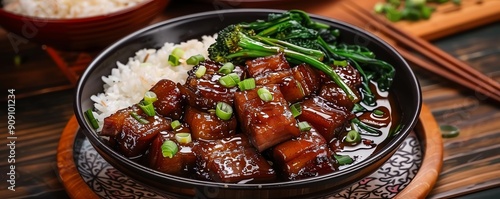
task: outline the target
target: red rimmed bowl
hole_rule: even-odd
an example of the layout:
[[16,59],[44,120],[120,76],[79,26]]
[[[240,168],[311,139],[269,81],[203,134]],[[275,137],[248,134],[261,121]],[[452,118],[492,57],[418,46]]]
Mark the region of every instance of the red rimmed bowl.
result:
[[20,15],[9,12],[0,8],[0,25],[9,32],[8,35],[12,45],[20,45],[29,41],[50,46],[60,50],[73,51],[80,51],[101,49],[107,46],[121,38],[148,25],[159,13],[163,11],[171,0],[149,0],[130,7],[108,14],[82,18],[62,19],[56,19],[40,18]]
[[103,92],[103,83],[100,77],[110,75],[117,61],[124,63],[138,51],[145,48],[161,48],[165,42],[178,43],[191,39],[199,39],[204,35],[211,35],[230,24],[266,18],[271,13],[280,13],[285,11],[262,9],[235,9],[207,12],[189,15],[158,23],[140,30],[120,40],[101,52],[90,65],[81,77],[77,86],[74,107],[75,113],[82,131],[99,154],[115,168],[154,191],[163,194],[168,198],[315,198],[328,196],[360,180],[374,172],[386,162],[396,151],[416,124],[419,116],[422,103],[420,86],[410,67],[394,48],[372,34],[344,22],[318,16],[311,14],[311,19],[328,24],[340,30],[343,42],[365,46],[375,52],[379,58],[392,64],[396,70],[392,91],[400,109],[400,118],[401,130],[376,153],[354,165],[329,174],[295,181],[279,182],[256,184],[234,184],[203,181],[171,175],[159,172],[130,160],[116,151],[103,140],[87,121],[84,114],[86,110],[93,108],[93,103],[90,96]]

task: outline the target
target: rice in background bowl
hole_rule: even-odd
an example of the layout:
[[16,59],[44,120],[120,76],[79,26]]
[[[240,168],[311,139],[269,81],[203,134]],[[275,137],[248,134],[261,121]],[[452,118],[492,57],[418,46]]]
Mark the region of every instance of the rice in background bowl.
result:
[[[15,13],[7,10],[5,6],[10,5],[5,1],[1,1],[2,5],[0,11],[0,26],[6,30],[8,36],[13,41],[11,44],[16,52],[21,45],[31,42],[49,46],[58,50],[69,51],[89,51],[100,50],[121,38],[150,24],[165,8],[169,4],[170,0],[144,0],[140,2],[137,0],[132,0],[137,3],[110,13],[85,17],[71,18],[47,18],[24,15]],[[94,0],[100,4],[113,0],[98,1]],[[74,4],[79,1],[68,1]],[[27,0],[27,2],[34,2],[34,0]],[[46,0],[48,2],[55,0]]]
[[73,18],[80,18],[101,15],[112,13],[130,7],[149,0],[3,0],[4,10],[14,13],[33,17],[46,18],[66,19]]

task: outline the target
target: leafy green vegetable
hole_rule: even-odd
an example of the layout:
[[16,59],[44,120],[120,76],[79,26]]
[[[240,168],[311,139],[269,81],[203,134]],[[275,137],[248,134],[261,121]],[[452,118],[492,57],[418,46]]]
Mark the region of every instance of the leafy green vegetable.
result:
[[374,7],[374,11],[380,14],[384,14],[388,20],[395,22],[403,20],[416,21],[430,18],[435,9],[431,4],[441,4],[449,2],[453,2],[456,6],[461,5],[461,0],[405,0],[404,2],[401,0],[386,0],[385,2],[381,2],[377,3]]
[[208,50],[210,59],[220,62],[232,62],[236,64],[245,62],[248,58],[260,57],[283,53],[287,60],[294,64],[306,63],[328,75],[335,83],[339,85],[351,100],[355,102],[359,102],[359,99],[334,70],[334,63],[347,62],[355,65],[362,74],[364,84],[362,88],[363,100],[367,105],[375,105],[375,99],[369,87],[369,83],[373,80],[377,82],[381,90],[388,90],[392,83],[394,74],[394,69],[390,64],[375,58],[374,53],[364,47],[358,46],[351,46],[340,43],[337,40],[340,35],[339,30],[331,27],[327,24],[314,21],[304,12],[299,10],[292,10],[282,13],[270,14],[267,20],[259,20],[248,23],[240,23],[231,25],[219,31],[217,40]]

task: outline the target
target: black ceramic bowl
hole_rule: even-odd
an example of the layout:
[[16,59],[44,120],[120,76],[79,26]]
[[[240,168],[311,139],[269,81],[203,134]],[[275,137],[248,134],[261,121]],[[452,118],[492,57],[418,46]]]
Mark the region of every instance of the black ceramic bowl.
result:
[[138,164],[124,157],[105,144],[85,119],[84,111],[94,106],[90,99],[91,95],[103,92],[101,77],[109,75],[118,60],[123,63],[137,51],[144,48],[159,48],[166,42],[178,43],[190,39],[199,38],[203,35],[210,35],[229,24],[266,18],[270,12],[284,12],[277,10],[255,9],[238,9],[217,11],[195,14],[170,20],[142,29],[120,40],[109,47],[96,57],[81,77],[78,84],[75,99],[75,113],[82,130],[100,155],[118,170],[155,191],[169,196],[187,198],[197,197],[202,198],[300,198],[324,196],[350,185],[369,175],[380,167],[390,158],[407,136],[417,122],[421,106],[421,91],[417,80],[409,66],[396,50],[380,39],[365,31],[343,22],[312,15],[313,19],[328,24],[341,30],[342,40],[348,43],[366,46],[374,51],[378,57],[394,65],[397,71],[392,89],[401,111],[401,118],[402,130],[384,147],[377,153],[358,163],[343,170],[321,176],[295,181],[260,184],[230,184],[201,181],[165,174]]

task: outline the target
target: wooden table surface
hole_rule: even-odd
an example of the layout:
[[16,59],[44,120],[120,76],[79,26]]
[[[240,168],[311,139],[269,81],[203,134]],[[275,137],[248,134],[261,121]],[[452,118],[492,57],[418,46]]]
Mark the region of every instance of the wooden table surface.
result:
[[[73,87],[41,45],[31,43],[24,45],[18,53],[14,52],[6,35],[6,31],[0,29],[0,84],[2,104],[0,110],[1,119],[0,126],[2,137],[0,148],[0,195],[4,198],[69,198],[58,177],[56,152],[61,132],[73,113]],[[443,166],[437,182],[427,198],[438,198],[461,197],[470,198],[492,196],[499,193],[500,179],[500,104],[485,99],[473,91],[459,86],[454,83],[425,71],[416,66],[412,66],[418,77],[423,91],[423,99],[440,125],[454,125],[461,129],[459,137],[444,139],[444,153]],[[500,82],[500,40],[497,36],[500,32],[500,21],[494,21],[455,33],[449,33],[445,36],[432,40],[433,44]],[[337,3],[342,1],[317,0],[307,5],[299,1],[288,2],[280,5],[265,5],[269,8],[289,9],[296,8],[328,17],[352,20],[347,13],[338,12]],[[174,1],[154,23],[176,16],[202,11],[243,6],[237,3],[223,5],[219,4],[186,3],[181,1]],[[8,89],[16,89],[15,122],[17,140],[13,151],[9,147],[7,138],[7,101]],[[16,191],[7,190],[10,169],[9,156],[15,155]],[[21,57],[21,65],[15,65],[13,60],[16,55]],[[74,53],[64,53],[65,58],[74,59]],[[74,69],[78,74],[85,68]],[[357,24],[366,27],[370,24]]]

